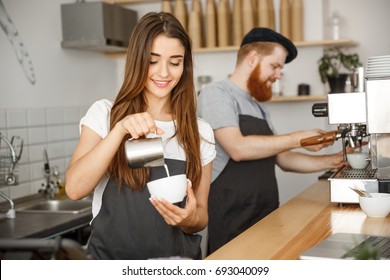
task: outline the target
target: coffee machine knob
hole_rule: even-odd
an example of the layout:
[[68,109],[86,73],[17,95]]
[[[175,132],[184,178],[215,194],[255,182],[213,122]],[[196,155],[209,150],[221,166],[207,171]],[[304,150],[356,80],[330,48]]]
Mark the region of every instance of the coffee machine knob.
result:
[[312,107],[312,112],[313,116],[318,117],[327,117],[328,115],[328,104],[326,103],[314,103]]

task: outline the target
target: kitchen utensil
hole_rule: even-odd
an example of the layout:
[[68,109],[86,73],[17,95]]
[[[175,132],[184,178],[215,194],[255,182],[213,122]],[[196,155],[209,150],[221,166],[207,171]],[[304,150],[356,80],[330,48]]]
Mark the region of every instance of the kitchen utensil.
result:
[[125,145],[125,151],[126,155],[127,163],[130,168],[135,168],[150,167],[163,166],[165,162],[164,159],[164,155],[163,142],[161,137],[156,137],[152,138],[148,138],[134,139],[133,138],[126,140]]
[[43,153],[45,162],[44,163],[44,169],[46,176],[50,176],[50,165],[48,156],[46,148],[45,150],[44,148]]
[[324,134],[319,135],[302,139],[300,142],[300,143],[302,147],[307,146],[315,145],[330,142],[335,141],[337,138],[337,131],[331,131]]
[[[4,183],[7,185],[15,185],[16,183],[16,175],[14,174],[16,163],[20,160],[23,149],[23,140],[21,137],[17,136],[13,136],[10,141],[4,137],[3,138],[0,134],[2,140],[6,143],[10,150],[10,167],[4,167],[8,170],[4,176]],[[19,141],[19,143],[14,143],[16,142],[15,140]]]
[[372,197],[370,193],[368,191],[360,189],[353,188],[349,188],[356,192],[359,196],[366,197]]

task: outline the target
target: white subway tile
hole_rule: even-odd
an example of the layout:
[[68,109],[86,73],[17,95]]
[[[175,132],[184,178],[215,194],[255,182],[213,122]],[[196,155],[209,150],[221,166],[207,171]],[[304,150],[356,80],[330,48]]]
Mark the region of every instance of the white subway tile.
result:
[[[36,193],[42,188],[42,184],[46,184],[44,168],[44,149],[47,149],[51,167],[57,166],[61,176],[64,179],[67,166],[79,140],[79,121],[86,113],[90,106],[79,106],[77,107],[55,108],[37,108],[15,109],[0,109],[0,132],[9,139],[13,136],[21,136],[24,140],[24,146],[22,156],[16,167],[15,173],[18,177],[18,185],[4,188],[15,197],[21,197]],[[2,147],[0,153],[5,154],[5,147]]]
[[63,109],[59,108],[49,108],[47,109],[46,110],[46,121],[47,125],[63,124],[64,122],[64,113]]
[[66,156],[65,155],[65,149],[64,144],[63,142],[60,142],[56,143],[48,143],[47,148],[47,152],[50,159],[54,158],[58,158]]
[[30,166],[30,172],[31,180],[43,180],[44,178],[44,162],[42,161],[43,162],[31,163]]
[[43,108],[34,108],[32,109],[28,109],[27,111],[28,125],[31,126],[41,126],[46,125],[46,110]]
[[11,128],[13,129],[8,129],[8,140],[10,140],[11,141],[13,136],[18,136],[22,138],[24,143],[24,145],[28,145],[28,129],[26,128]]
[[30,180],[30,171],[29,164],[17,164],[16,169],[16,173],[18,176],[18,180],[19,184],[26,183],[28,183]]
[[11,190],[11,195],[12,199],[14,199],[30,195],[31,194],[30,183],[31,182],[26,182],[28,183],[25,183],[17,185],[11,187],[10,192]]
[[[0,191],[7,196],[10,197],[11,193],[10,195],[10,187],[8,186],[0,185]],[[0,199],[0,201],[3,201],[4,200],[1,196]]]
[[78,139],[79,137],[79,129],[78,124],[70,124],[68,125],[64,125],[64,140]]
[[8,110],[7,111],[7,124],[8,128],[23,127],[27,126],[27,117],[26,110],[24,109],[10,109]]
[[[0,132],[6,128],[7,126],[7,117],[6,110],[0,109]],[[78,113],[77,114],[78,116]]]
[[65,165],[66,163],[64,158],[60,158],[60,159],[51,160],[51,163],[50,161],[52,171],[53,171],[53,167],[57,167],[60,174],[64,173],[66,169],[66,165]]
[[74,140],[70,141],[66,141],[65,144],[65,155],[68,156],[72,156],[78,143],[78,140]]
[[46,148],[46,144],[41,144],[37,145],[29,146],[29,153],[30,163],[40,161],[38,162],[43,162],[44,160],[44,149]]
[[65,160],[65,172],[67,168],[68,167],[71,157],[67,157]]
[[50,142],[59,141],[63,141],[64,139],[64,134],[63,125],[59,125],[61,126],[51,126],[47,127],[47,141]]
[[79,108],[79,120],[81,120],[81,118],[85,116],[89,108],[90,107],[84,106],[80,107]]
[[[22,149],[20,158],[18,162],[18,164],[25,164],[29,162],[30,161],[29,156],[29,146],[25,145],[23,145],[23,149]],[[17,149],[16,152],[19,153],[20,153],[20,150]],[[18,157],[18,154],[17,155]]]
[[31,127],[28,129],[28,133],[29,137],[28,140],[29,145],[40,144],[47,142],[47,128],[45,127]]
[[35,194],[39,193],[40,190],[42,190],[43,186],[41,185],[46,183],[46,182],[43,178],[42,179],[34,180],[33,179],[30,183],[30,192],[31,194]]
[[71,123],[78,123],[80,119],[79,114],[79,110],[77,107],[74,107],[70,108],[64,108],[63,113],[64,111],[64,123],[68,124]]

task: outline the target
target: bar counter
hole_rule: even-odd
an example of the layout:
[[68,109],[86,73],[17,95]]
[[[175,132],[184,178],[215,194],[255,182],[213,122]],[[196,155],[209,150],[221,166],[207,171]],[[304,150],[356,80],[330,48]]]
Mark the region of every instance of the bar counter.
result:
[[333,233],[341,232],[346,233],[358,233],[390,236],[390,214],[385,218],[368,218],[361,210],[358,204],[344,204],[342,207],[335,203],[330,203],[329,184],[327,180],[320,180],[312,185],[292,199],[213,253],[206,258],[206,260],[252,260],[256,259],[265,260],[290,260],[299,259],[300,253],[316,244]]

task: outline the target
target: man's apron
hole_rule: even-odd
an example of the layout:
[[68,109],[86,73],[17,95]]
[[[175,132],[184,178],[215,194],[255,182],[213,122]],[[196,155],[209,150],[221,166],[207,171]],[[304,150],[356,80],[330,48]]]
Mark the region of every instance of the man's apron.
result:
[[[211,185],[208,208],[209,208],[209,223],[208,227],[209,241],[209,253],[213,252],[244,231],[277,208],[279,203],[277,184],[275,173],[275,168],[276,156],[257,160],[235,162],[231,158],[222,172]],[[239,124],[242,135],[274,135],[266,120],[261,119],[246,115],[239,115]]]

